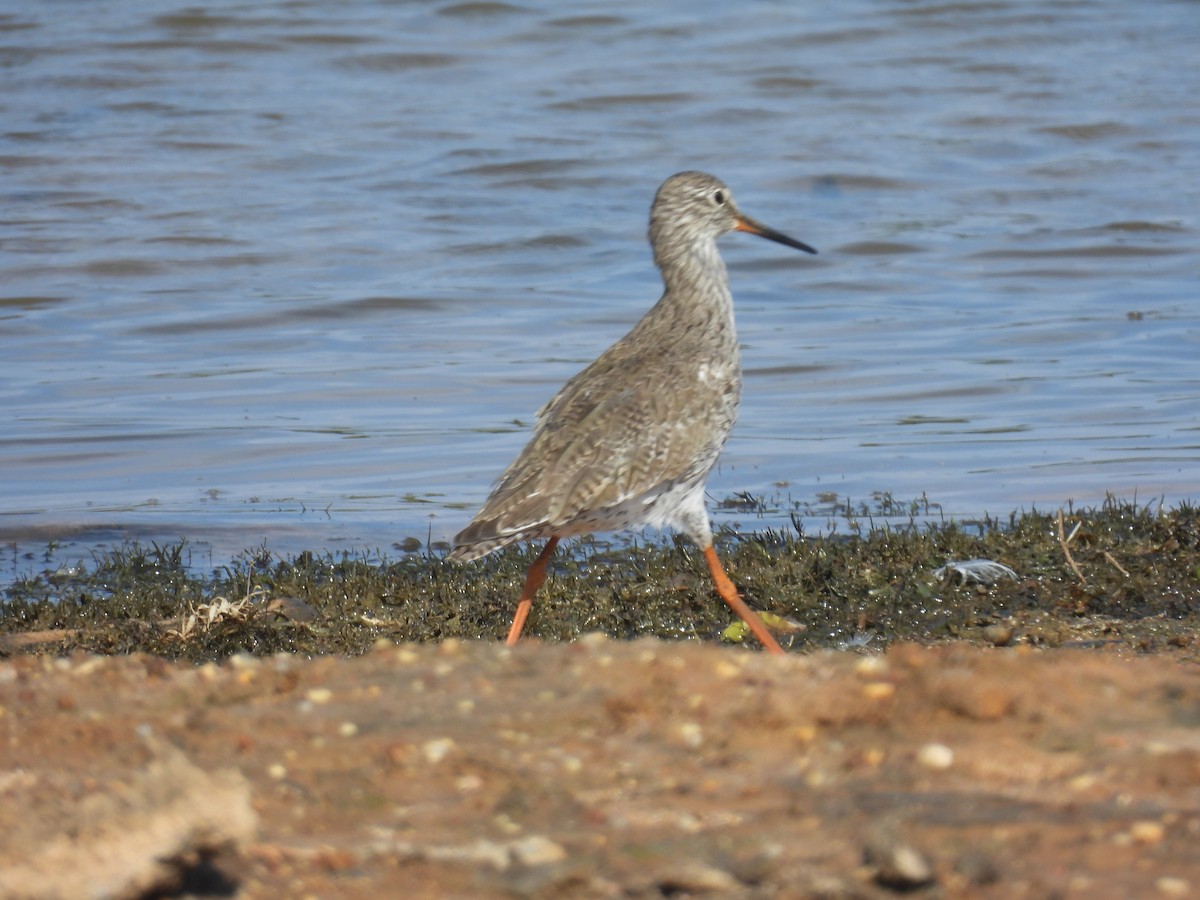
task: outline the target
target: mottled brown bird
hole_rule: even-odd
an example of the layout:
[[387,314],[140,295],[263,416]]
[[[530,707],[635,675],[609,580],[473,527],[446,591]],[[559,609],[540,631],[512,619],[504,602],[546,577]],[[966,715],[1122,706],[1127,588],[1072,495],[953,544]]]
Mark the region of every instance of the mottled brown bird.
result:
[[651,208],[649,239],[666,288],[658,302],[629,333],[573,378],[539,411],[532,439],[504,474],[481,510],[455,540],[449,560],[471,561],[518,540],[550,539],[529,570],[506,644],[516,644],[558,541],[569,536],[641,526],[672,527],[688,535],[702,550],[718,593],[771,653],[784,653],[760,619],[742,600],[719,562],[704,501],[705,481],[732,430],[741,393],[742,379],[732,300],[716,239],[733,230],[744,231],[812,254],[817,251],[740,213],[727,186],[711,175],[694,171],[674,174],[660,186]]

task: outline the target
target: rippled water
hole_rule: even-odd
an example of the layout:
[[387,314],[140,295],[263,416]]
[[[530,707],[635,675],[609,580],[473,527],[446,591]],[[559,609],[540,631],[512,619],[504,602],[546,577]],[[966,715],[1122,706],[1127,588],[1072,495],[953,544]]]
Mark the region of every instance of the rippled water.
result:
[[[525,437],[534,411],[563,381],[625,331],[659,294],[644,235],[649,201],[662,178],[682,168],[709,169],[729,182],[746,212],[821,249],[814,258],[735,234],[722,242],[737,302],[747,381],[740,422],[709,487],[716,500],[743,491],[769,496],[783,515],[793,501],[817,529],[832,499],[864,501],[874,492],[929,499],[958,519],[1118,496],[1172,501],[1200,494],[1200,315],[1196,258],[1200,176],[1200,6],[1191,2],[853,2],[842,4],[517,4],[482,2],[111,3],[0,4],[0,527],[17,572],[49,538],[81,550],[126,536],[191,540],[217,563],[264,540],[273,550],[386,548],[406,536],[444,540],[462,526]],[[718,521],[756,528],[779,517],[716,511]]]

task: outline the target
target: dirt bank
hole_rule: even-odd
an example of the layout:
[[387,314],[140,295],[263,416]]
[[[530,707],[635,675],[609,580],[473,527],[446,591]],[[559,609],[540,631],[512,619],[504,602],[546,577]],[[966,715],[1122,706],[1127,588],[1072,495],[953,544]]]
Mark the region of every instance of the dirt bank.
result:
[[1194,645],[1148,658],[1117,649],[893,645],[884,655],[826,652],[776,659],[742,649],[700,644],[589,638],[567,645],[526,644],[511,652],[489,642],[382,646],[360,658],[238,657],[198,667],[147,656],[16,657],[0,665],[0,892],[3,896],[170,896],[174,893],[252,897],[711,896],[875,897],[906,891],[945,897],[1185,897],[1200,893],[1200,687]]

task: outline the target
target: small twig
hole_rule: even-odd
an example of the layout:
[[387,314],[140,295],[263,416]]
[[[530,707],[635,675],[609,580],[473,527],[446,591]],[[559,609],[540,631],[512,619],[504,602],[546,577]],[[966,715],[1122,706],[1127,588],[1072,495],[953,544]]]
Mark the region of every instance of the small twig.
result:
[[1073,530],[1070,538],[1066,536],[1063,513],[1060,507],[1057,518],[1058,532],[1058,536],[1065,558],[1076,575],[1079,579],[1081,584],[1086,585],[1086,580],[1073,558],[1068,545],[1070,539],[1073,538],[1078,530],[1078,526]]
[[1125,577],[1130,577],[1130,573],[1119,564],[1109,551],[1104,551],[1105,558]]

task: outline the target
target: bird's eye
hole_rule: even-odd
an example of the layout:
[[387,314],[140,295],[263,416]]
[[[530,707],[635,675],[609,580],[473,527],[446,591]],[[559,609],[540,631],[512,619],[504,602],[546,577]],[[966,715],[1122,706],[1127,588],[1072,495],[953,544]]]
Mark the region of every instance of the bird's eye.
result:
[[718,205],[724,205],[726,201],[726,196],[725,192],[721,190],[716,190],[712,196],[713,200]]

